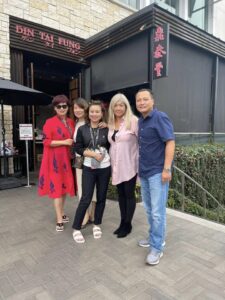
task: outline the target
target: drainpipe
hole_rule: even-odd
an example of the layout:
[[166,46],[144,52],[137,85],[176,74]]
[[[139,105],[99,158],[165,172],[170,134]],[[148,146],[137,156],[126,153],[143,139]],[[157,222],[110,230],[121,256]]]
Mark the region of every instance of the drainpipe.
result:
[[214,64],[213,74],[212,79],[213,80],[212,87],[212,108],[211,123],[212,141],[213,142],[215,142],[215,125],[216,111],[217,107],[218,89],[218,74],[219,62],[219,58],[220,57],[216,56]]

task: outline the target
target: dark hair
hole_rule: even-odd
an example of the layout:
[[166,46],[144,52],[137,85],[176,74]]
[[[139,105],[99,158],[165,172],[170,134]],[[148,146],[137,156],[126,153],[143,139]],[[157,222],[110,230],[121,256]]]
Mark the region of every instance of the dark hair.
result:
[[89,105],[87,111],[86,122],[89,123],[90,123],[89,115],[89,111],[92,106],[96,105],[101,107],[102,113],[103,115],[101,121],[105,122],[107,121],[106,118],[106,111],[104,106],[102,102],[103,101],[97,100],[91,100],[89,103]]
[[68,106],[70,103],[70,102],[68,98],[66,97],[68,96],[62,95],[58,95],[54,97],[52,101],[52,105],[55,106],[59,104],[60,103],[66,103]]
[[75,104],[79,106],[80,108],[84,109],[84,115],[86,120],[86,118],[88,107],[88,102],[83,98],[76,98],[78,99],[74,99],[72,102],[71,111],[70,115],[73,120],[77,119],[76,118],[74,114],[74,106]]
[[139,92],[145,92],[145,91],[149,93],[152,99],[154,99],[154,96],[152,90],[147,88],[141,88],[143,89],[139,89],[135,95],[135,99],[137,95]]

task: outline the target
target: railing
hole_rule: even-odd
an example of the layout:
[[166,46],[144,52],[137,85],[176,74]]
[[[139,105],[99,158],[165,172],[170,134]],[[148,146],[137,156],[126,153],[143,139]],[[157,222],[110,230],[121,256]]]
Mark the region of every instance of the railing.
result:
[[[173,208],[178,209],[182,211],[197,215],[210,220],[219,222],[225,224],[225,209],[221,203],[210,193],[200,184],[187,174],[176,166],[174,166],[174,171],[169,198],[168,205]],[[195,193],[192,192],[195,190]],[[188,181],[185,180],[188,179]]]

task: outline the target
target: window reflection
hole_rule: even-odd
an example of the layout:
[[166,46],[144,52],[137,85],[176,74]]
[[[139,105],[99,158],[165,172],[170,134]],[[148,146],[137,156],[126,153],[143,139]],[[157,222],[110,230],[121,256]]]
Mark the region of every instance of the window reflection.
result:
[[151,1],[153,2],[160,6],[161,7],[169,11],[174,14],[178,15],[179,13],[179,0],[154,0],[156,1]]
[[189,0],[189,20],[192,24],[197,26],[202,29],[207,30],[207,21],[206,23],[208,13],[206,0]]
[[131,7],[136,9],[140,9],[140,0],[119,0],[120,2],[127,5],[127,6],[131,6]]

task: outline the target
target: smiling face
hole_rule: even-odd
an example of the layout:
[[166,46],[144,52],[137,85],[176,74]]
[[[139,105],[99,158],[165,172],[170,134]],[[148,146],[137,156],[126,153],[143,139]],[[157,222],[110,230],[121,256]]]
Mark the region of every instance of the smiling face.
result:
[[114,106],[113,109],[114,116],[117,118],[121,118],[125,115],[126,109],[126,105],[121,101],[117,101]]
[[102,120],[103,116],[103,114],[101,106],[96,104],[94,104],[89,107],[89,118],[91,123],[98,123]]
[[68,106],[66,102],[60,102],[60,103],[54,106],[54,109],[57,115],[57,116],[62,117],[60,118],[66,117],[68,110]]
[[148,91],[141,91],[137,93],[136,98],[136,107],[137,109],[144,117],[148,115],[153,109],[154,104],[154,100],[151,95]]
[[83,108],[76,104],[74,104],[73,109],[75,118],[79,120],[85,119],[84,118],[85,114],[85,110]]

